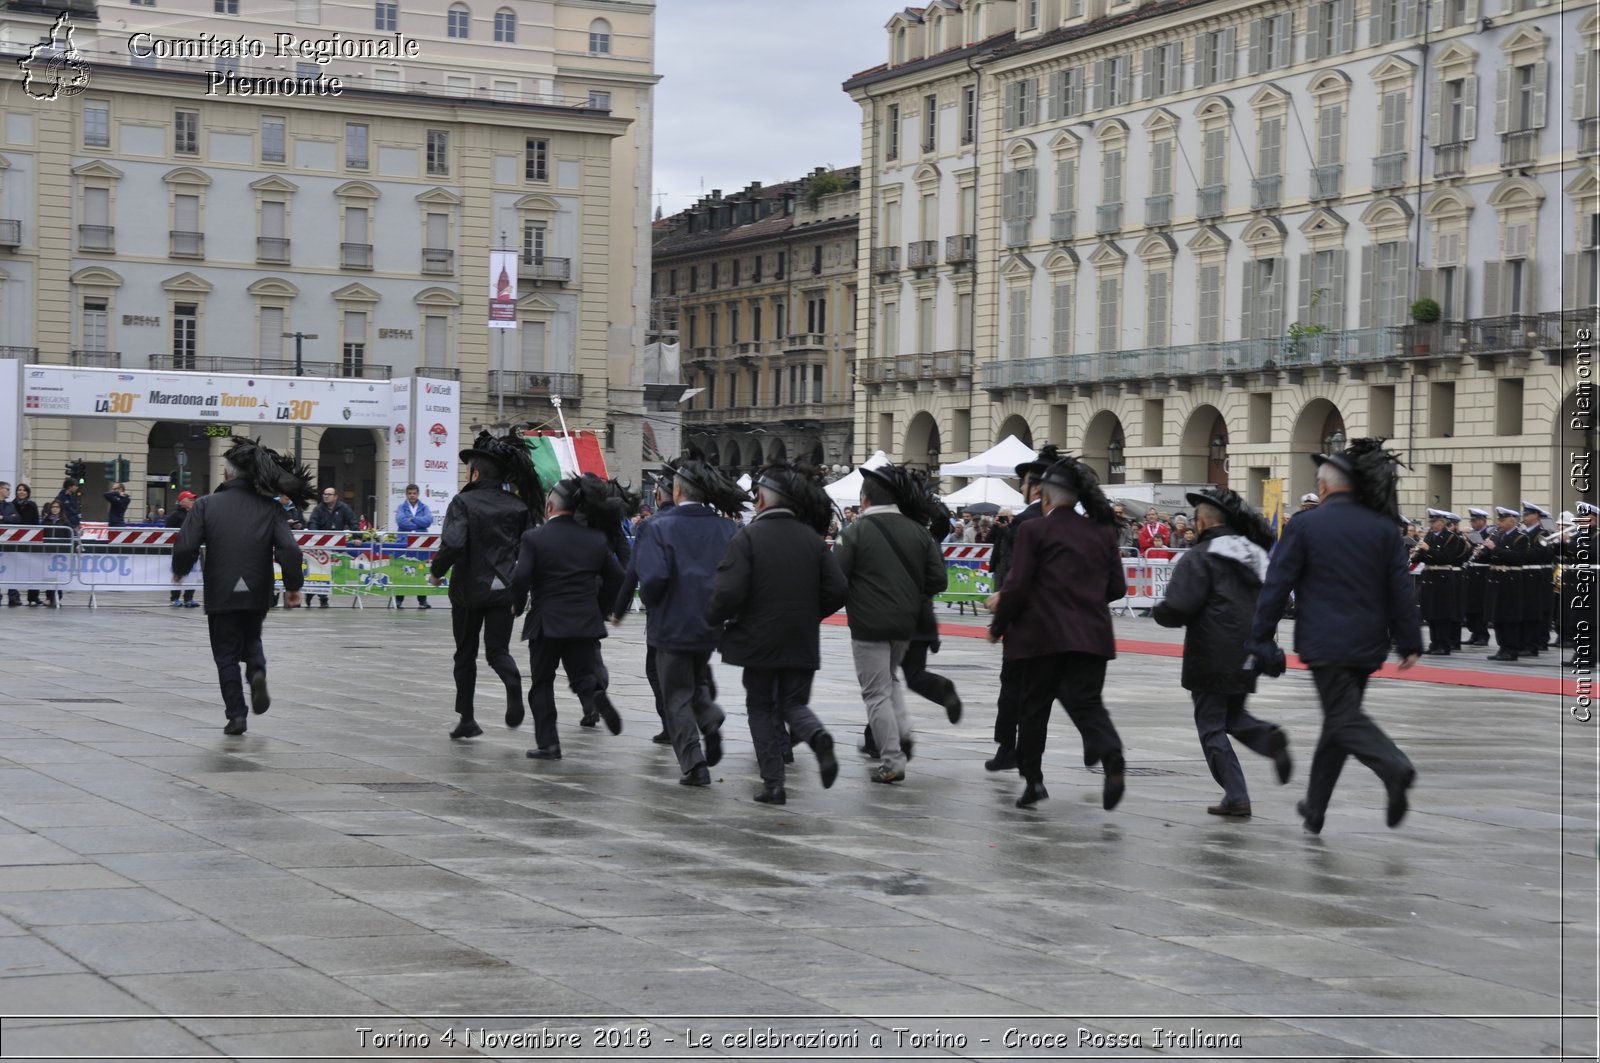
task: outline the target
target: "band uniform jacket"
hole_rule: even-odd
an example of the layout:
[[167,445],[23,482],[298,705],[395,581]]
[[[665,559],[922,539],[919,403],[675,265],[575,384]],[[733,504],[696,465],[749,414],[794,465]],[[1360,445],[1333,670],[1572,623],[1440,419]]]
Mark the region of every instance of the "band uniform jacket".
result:
[[1185,627],[1181,684],[1188,690],[1230,694],[1251,693],[1255,688],[1255,673],[1244,669],[1247,653],[1245,646],[1268,564],[1267,553],[1238,532],[1226,527],[1207,528],[1195,545],[1184,552],[1174,569],[1164,598],[1153,607],[1151,617],[1163,627]]
[[275,596],[274,560],[281,571],[284,589],[291,592],[300,590],[303,582],[301,550],[288,526],[280,517],[278,500],[259,495],[248,481],[230,478],[214,492],[195,501],[181,525],[173,546],[172,573],[180,578],[191,571],[204,545],[206,553],[203,569],[204,605],[206,614],[238,611],[265,612],[272,608]]
[[990,626],[991,633],[1004,639],[1003,655],[1006,661],[1076,651],[1112,660],[1116,655],[1109,603],[1126,597],[1126,582],[1120,556],[1117,529],[1096,523],[1067,506],[1061,506],[1018,529],[1008,574]]
[[1429,531],[1423,540],[1429,548],[1415,555],[1424,565],[1418,581],[1418,593],[1421,615],[1424,620],[1442,621],[1459,620],[1463,612],[1464,586],[1463,574],[1459,569],[1472,551],[1464,537],[1448,530],[1437,532]]
[[512,583],[519,540],[531,521],[525,502],[499,485],[480,480],[469,483],[448,504],[439,549],[432,562],[431,573],[438,578],[450,574],[449,597],[452,606],[479,609],[514,605]]
[[1014,547],[1016,534],[1023,524],[1043,516],[1041,501],[1035,500],[1016,514],[1009,527],[1005,529],[991,552],[990,566],[993,585],[996,589],[1003,586]]
[[1273,554],[1253,623],[1251,643],[1270,643],[1292,590],[1297,602],[1294,647],[1301,659],[1311,665],[1340,665],[1376,669],[1386,659],[1393,639],[1401,659],[1423,650],[1420,616],[1409,570],[1408,553],[1392,519],[1360,504],[1350,492],[1337,492],[1315,508],[1295,514]]
[[522,639],[603,639],[607,634],[603,610],[615,600],[624,575],[604,532],[584,525],[565,513],[522,534],[512,581],[512,593],[517,606],[528,600]]
[[776,669],[819,669],[819,624],[846,603],[846,585],[842,570],[820,536],[785,507],[762,511],[732,539],[716,571],[713,593],[706,607],[706,620],[713,625],[724,625],[720,647],[723,660],[730,665]]
[[646,610],[646,644],[661,650],[688,653],[710,652],[716,648],[721,630],[705,621],[705,613],[717,567],[739,526],[704,503],[687,503],[675,506],[669,516],[648,520],[635,542],[633,561],[639,578],[640,596]]

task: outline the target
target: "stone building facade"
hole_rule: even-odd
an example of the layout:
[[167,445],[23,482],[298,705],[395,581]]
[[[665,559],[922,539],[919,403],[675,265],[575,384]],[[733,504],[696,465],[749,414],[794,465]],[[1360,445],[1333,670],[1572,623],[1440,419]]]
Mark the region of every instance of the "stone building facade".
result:
[[844,87],[863,106],[862,343],[857,396],[857,456],[879,447],[912,464],[983,448],[1010,433],[1082,454],[1110,482],[1222,482],[1259,503],[1265,480],[1282,478],[1295,494],[1312,489],[1311,453],[1362,435],[1390,436],[1412,464],[1401,499],[1408,510],[1541,500],[1559,510],[1594,489],[1571,473],[1572,456],[1594,452],[1592,392],[1584,392],[1599,259],[1600,19],[1591,5],[1550,0],[1351,0],[1155,3],[1132,0],[936,0],[888,20],[890,62],[851,78]]
[[768,461],[795,458],[824,466],[849,463],[851,454],[858,193],[856,168],[838,171],[819,169],[805,179],[764,188],[757,183],[727,197],[718,192],[661,224],[653,257],[653,289],[659,316],[675,323],[685,384],[694,390],[681,406],[685,445],[728,470],[746,471]]

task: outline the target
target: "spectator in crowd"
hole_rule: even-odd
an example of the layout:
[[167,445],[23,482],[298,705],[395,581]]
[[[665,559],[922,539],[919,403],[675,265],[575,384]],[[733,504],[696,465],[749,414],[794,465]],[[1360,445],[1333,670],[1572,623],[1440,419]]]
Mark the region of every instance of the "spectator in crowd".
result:
[[278,499],[282,515],[291,530],[303,530],[305,526],[303,513],[289,496],[285,494],[280,494]]
[[964,523],[958,519],[952,522],[950,533],[944,538],[943,542],[947,544],[954,543],[960,543],[964,541],[965,528]]
[[[16,524],[23,526],[37,526],[41,524],[38,504],[32,500],[30,486],[25,483],[19,483],[16,488],[15,503],[17,514]],[[26,590],[27,602],[30,607],[35,607],[41,604],[38,590],[30,588]]]
[[1171,530],[1160,518],[1158,510],[1153,506],[1146,510],[1144,523],[1139,527],[1137,544],[1140,552],[1147,552],[1153,549],[1165,549],[1171,546]]
[[[405,499],[396,510],[396,527],[399,532],[405,534],[415,534],[426,533],[432,525],[433,517],[427,504],[421,501],[419,484],[407,484],[405,491]],[[432,608],[426,596],[418,594],[417,597],[419,608],[424,609]],[[403,608],[405,596],[400,594],[395,600],[395,608]]]
[[[40,522],[46,529],[44,535],[46,541],[53,544],[70,543],[72,536],[72,526],[67,516],[65,506],[57,499],[47,503]],[[59,601],[61,596],[59,591],[48,589],[44,592],[44,605],[55,606]],[[60,552],[71,547],[55,545],[49,548],[53,552]]]
[[[339,499],[337,489],[332,487],[323,488],[321,503],[312,509],[309,525],[312,530],[349,532],[358,530],[356,515],[348,504]],[[308,609],[310,598],[320,598],[320,608],[329,608],[329,596],[325,594],[306,594]]]
[[167,516],[167,513],[164,507],[158,507],[155,511],[155,523],[164,524]]
[[970,515],[964,520],[961,542],[970,544],[977,542],[978,524],[978,520]]
[[108,514],[107,523],[109,527],[125,527],[127,523],[126,516],[131,500],[123,483],[117,483],[102,496],[108,502]]
[[1137,526],[1127,514],[1126,509],[1120,502],[1113,506],[1113,527],[1117,533],[1119,550],[1125,551],[1136,551],[1139,547]]
[[1174,549],[1187,549],[1193,547],[1198,541],[1198,536],[1194,527],[1188,527],[1183,530],[1182,537],[1174,545]]
[[[0,481],[0,526],[20,524],[20,520],[16,504],[10,500],[11,487],[8,482]],[[21,606],[21,598],[19,590],[15,588],[10,588],[7,593],[7,605],[11,607]]]
[[[164,520],[166,527],[176,529],[181,528],[198,496],[192,492],[183,490],[178,497],[178,508]],[[170,592],[169,608],[196,608],[200,605],[195,600],[195,592],[193,588],[180,591],[176,589]]]
[[55,499],[62,504],[63,516],[70,527],[77,528],[81,523],[81,511],[79,499],[80,485],[74,480],[69,478],[64,481],[62,488]]

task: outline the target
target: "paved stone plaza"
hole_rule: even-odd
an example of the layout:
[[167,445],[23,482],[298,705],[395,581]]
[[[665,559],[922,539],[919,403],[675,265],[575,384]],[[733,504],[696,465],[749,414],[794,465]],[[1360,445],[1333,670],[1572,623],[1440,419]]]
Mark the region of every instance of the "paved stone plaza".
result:
[[[624,734],[578,729],[573,698],[561,690],[564,761],[540,765],[523,758],[532,733],[500,727],[493,679],[481,685],[485,737],[452,744],[449,613],[340,608],[272,615],[266,631],[275,704],[242,738],[226,738],[201,612],[169,610],[156,598],[111,600],[104,609],[0,610],[0,1055],[110,1059],[198,1055],[351,1059],[440,1055],[772,1058],[783,1053],[720,1040],[726,1030],[831,1031],[834,1048],[788,1055],[908,1057],[1595,1058],[1595,725],[1572,722],[1560,697],[1407,681],[1375,681],[1367,705],[1419,767],[1412,814],[1398,832],[1383,827],[1381,786],[1362,766],[1349,764],[1322,837],[1304,835],[1294,811],[1320,716],[1306,672],[1265,683],[1253,710],[1290,728],[1298,776],[1280,789],[1266,760],[1242,751],[1257,816],[1222,822],[1203,810],[1220,796],[1199,755],[1175,657],[1127,653],[1111,666],[1107,696],[1132,768],[1125,803],[1106,814],[1072,728],[1058,715],[1045,765],[1052,798],[1033,813],[1013,808],[1020,780],[986,774],[998,648],[955,637],[932,662],[961,685],[968,716],[952,728],[937,705],[913,702],[920,738],[904,785],[872,785],[855,747],[863,719],[844,630],[829,626],[814,706],[841,740],[841,779],[823,792],[809,751],[798,751],[785,808],[762,807],[736,670],[718,667],[730,739],[709,791],[680,787],[642,679],[642,621],[637,615],[605,646]],[[1118,620],[1120,637],[1171,642],[1171,635],[1138,618]],[[558,1031],[582,1047],[550,1047]]]

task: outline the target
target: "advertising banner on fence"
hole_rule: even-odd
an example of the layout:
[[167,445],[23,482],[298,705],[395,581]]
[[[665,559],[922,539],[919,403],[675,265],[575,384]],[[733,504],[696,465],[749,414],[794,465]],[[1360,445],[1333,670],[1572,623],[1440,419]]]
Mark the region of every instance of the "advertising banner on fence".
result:
[[400,504],[404,501],[405,486],[412,481],[411,450],[413,445],[412,392],[412,380],[408,379],[392,381],[392,402],[389,429],[389,457],[387,511],[387,527],[393,527]]
[[27,415],[153,419],[171,421],[215,421],[238,425],[241,435],[252,431],[248,426],[265,424],[340,425],[382,428],[389,427],[393,401],[391,381],[381,380],[105,369],[28,365],[23,382],[22,409]]
[[197,589],[202,585],[201,571],[198,566],[179,584],[173,584],[170,553],[46,553],[0,552],[0,585],[5,587],[46,589],[57,588],[70,582],[74,589],[113,589],[121,591],[164,591],[176,588]]
[[24,364],[18,360],[0,359],[0,480],[14,484],[22,479],[21,457],[22,451],[22,417],[20,393]]
[[411,436],[410,463],[410,479],[419,485],[422,498],[441,522],[448,503],[460,488],[459,451],[469,444],[461,439],[459,430],[460,382],[434,379],[419,376],[412,379],[412,415],[407,434]]

